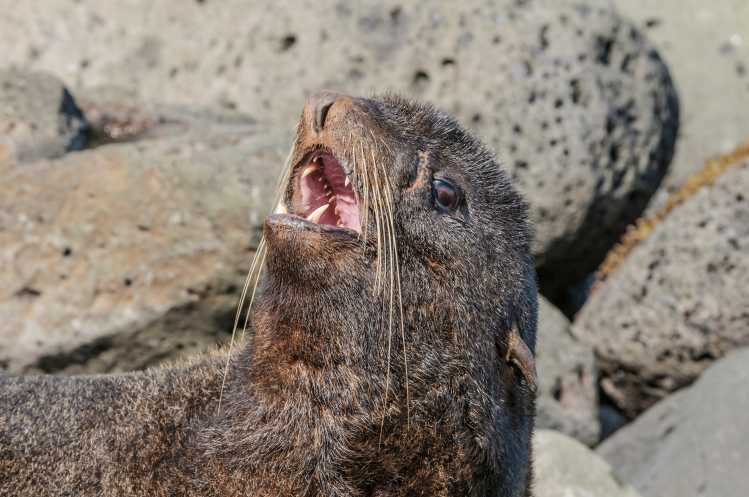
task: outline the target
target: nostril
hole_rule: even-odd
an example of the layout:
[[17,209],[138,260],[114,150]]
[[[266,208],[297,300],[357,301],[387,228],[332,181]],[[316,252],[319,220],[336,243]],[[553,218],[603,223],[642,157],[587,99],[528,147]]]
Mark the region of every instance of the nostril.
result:
[[318,133],[323,129],[325,121],[328,111],[333,104],[334,100],[322,103],[316,110],[315,124],[315,128]]
[[316,132],[320,132],[324,128],[325,122],[328,112],[335,102],[338,96],[336,93],[330,92],[321,92],[310,97],[310,104],[312,105],[313,113],[313,126]]

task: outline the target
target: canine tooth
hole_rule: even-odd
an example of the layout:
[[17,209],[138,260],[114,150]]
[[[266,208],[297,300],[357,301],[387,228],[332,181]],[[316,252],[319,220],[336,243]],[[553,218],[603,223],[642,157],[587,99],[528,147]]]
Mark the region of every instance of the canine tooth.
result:
[[345,181],[345,187],[347,187],[351,184],[350,180],[348,176],[346,176]]
[[279,214],[287,214],[288,212],[287,208],[286,207],[283,203],[279,203],[276,208],[274,212],[274,213]]
[[306,219],[314,223],[318,223],[320,218],[325,211],[326,211],[329,206],[328,204],[323,204],[323,205],[314,210],[313,212],[308,215]]
[[305,168],[302,173],[302,178],[306,177],[308,175],[317,170],[317,166],[315,165],[310,165]]

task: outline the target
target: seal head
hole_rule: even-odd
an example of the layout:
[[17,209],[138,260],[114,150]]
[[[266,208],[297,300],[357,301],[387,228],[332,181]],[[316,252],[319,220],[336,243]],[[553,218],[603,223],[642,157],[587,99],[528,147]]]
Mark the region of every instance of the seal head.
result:
[[392,96],[364,99],[324,92],[310,97],[304,108],[279,204],[264,226],[266,279],[254,316],[252,381],[270,396],[313,400],[351,430],[335,449],[347,454],[344,477],[367,488],[371,495],[404,495],[434,483],[428,495],[490,495],[525,495],[529,492],[534,370],[532,362],[536,323],[536,290],[526,206],[491,153],[452,118],[430,106]]

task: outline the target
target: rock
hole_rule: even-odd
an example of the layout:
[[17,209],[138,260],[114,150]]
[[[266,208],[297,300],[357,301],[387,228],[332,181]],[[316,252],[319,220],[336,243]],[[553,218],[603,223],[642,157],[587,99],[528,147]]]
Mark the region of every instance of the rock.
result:
[[554,429],[569,435],[591,446],[599,441],[599,428],[597,408],[597,380],[592,347],[578,342],[570,333],[570,324],[566,317],[544,298],[539,297],[539,322],[537,336],[536,354],[539,383],[536,425],[540,428]]
[[629,421],[625,415],[615,406],[604,402],[599,407],[599,417],[601,429],[600,437],[603,441],[624,426],[628,424]]
[[13,62],[52,70],[84,88],[116,81],[148,101],[237,109],[291,135],[305,94],[323,87],[361,95],[389,89],[438,104],[479,133],[497,152],[529,199],[537,234],[534,248],[545,293],[553,294],[593,271],[624,228],[641,212],[665,172],[672,153],[678,122],[676,96],[667,70],[643,35],[608,9],[582,5],[576,0],[431,1],[429,9],[395,0],[355,4],[335,0],[295,2],[271,0],[253,3],[253,16],[243,2],[136,1],[108,5],[104,16],[100,2],[49,0],[42,11],[24,3],[5,6],[14,16],[0,20],[0,45],[13,48],[6,56]]
[[133,95],[132,91],[118,86],[106,85],[87,90],[80,100],[80,105],[89,120],[91,142],[90,146],[100,146],[105,144],[147,140],[178,136],[184,139],[210,136],[223,133],[240,132],[248,127],[256,124],[256,120],[240,112],[224,109],[213,110],[144,101]]
[[749,459],[749,426],[746,421],[749,410],[749,348],[731,354],[708,369],[693,386],[677,393],[660,402],[600,446],[597,452],[611,463],[620,478],[630,482],[646,497],[745,497],[749,488],[749,473],[746,466]]
[[654,210],[662,206],[668,194],[683,184],[689,175],[697,171],[708,158],[729,152],[745,140],[749,131],[749,114],[736,110],[749,108],[749,4],[744,0],[723,0],[719,2],[705,2],[701,0],[666,0],[655,2],[648,0],[615,0],[616,7],[637,25],[641,26],[665,60],[679,86],[683,123],[672,164],[661,189],[647,210]]
[[19,162],[31,161],[36,159],[57,157],[69,151],[82,149],[87,143],[87,122],[69,91],[57,78],[43,72],[33,72],[16,69],[2,69],[0,73],[0,142],[5,142]]
[[638,497],[638,493],[628,485],[624,484],[615,477],[609,464],[595,453],[577,441],[560,433],[548,430],[537,430],[534,436],[534,468],[535,474],[534,497]]
[[11,373],[124,371],[143,367],[222,341],[231,330],[237,296],[259,237],[259,228],[275,197],[277,179],[289,148],[270,135],[249,127],[241,131],[202,137],[175,138],[107,146],[49,161],[41,161],[5,171],[0,188],[0,331],[0,368]]
[[656,225],[652,232],[632,250],[619,267],[590,297],[573,325],[573,334],[595,347],[603,390],[629,417],[633,417],[673,391],[690,383],[715,360],[736,347],[749,344],[749,287],[746,283],[749,278],[749,160],[731,166],[709,186],[703,187]]

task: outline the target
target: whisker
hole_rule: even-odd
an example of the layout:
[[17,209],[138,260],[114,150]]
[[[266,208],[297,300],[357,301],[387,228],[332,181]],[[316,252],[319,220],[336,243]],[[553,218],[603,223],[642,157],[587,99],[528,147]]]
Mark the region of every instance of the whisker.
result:
[[[261,272],[265,259],[265,255],[267,251],[264,237],[262,236],[254,255],[241,292],[235,317],[226,362],[223,373],[218,402],[217,403],[217,413],[219,415],[232,354],[237,330],[249,287],[253,279],[253,274],[255,274],[252,295],[248,306],[243,328],[242,333],[243,340]],[[279,180],[276,186],[276,193],[274,203],[272,204],[274,208],[278,205],[284,194],[291,174],[291,163],[293,155],[293,146],[286,157]]]
[[[364,171],[362,171],[362,182],[364,189],[364,237],[365,243],[367,239],[367,235],[369,231],[369,180],[367,177],[369,174],[365,165]],[[365,153],[360,142],[359,147],[363,158]]]
[[293,146],[287,155],[284,164],[283,169],[276,186],[276,195],[274,199],[273,208],[275,208],[278,204],[282,198],[288,185],[291,173],[291,164],[294,148],[293,150]]
[[382,214],[381,209],[381,190],[379,181],[379,177],[376,170],[370,170],[369,168],[362,148],[362,157],[363,163],[368,172],[372,174],[372,184],[374,188],[374,197],[373,195],[375,220],[377,232],[377,263],[375,277],[375,293],[379,293],[380,285],[383,281],[384,267],[384,259],[382,256],[384,233],[384,227],[382,226],[381,219]]
[[[397,247],[397,238],[394,229],[394,220],[392,200],[389,196],[385,198],[388,200],[389,216],[391,228],[394,259],[394,268],[392,268],[395,273],[397,286],[399,313],[399,320],[401,335],[403,353],[405,380],[406,405],[407,409],[407,424],[410,429],[410,402],[409,379],[407,353],[406,346],[404,322],[403,312],[399,258]],[[387,175],[384,175],[386,184],[390,192],[393,191]]]
[[[248,271],[240,297],[236,312],[231,336],[230,340],[229,349],[222,377],[222,381],[220,391],[217,408],[217,414],[219,414],[221,406],[223,394],[234,344],[236,333],[247,293],[252,277],[252,273],[255,266],[255,263],[258,259],[259,249],[254,255],[250,270]],[[261,238],[261,244],[264,242]]]
[[391,353],[392,351],[392,302],[393,304],[392,278],[391,278],[389,306],[388,307],[388,331],[386,365],[386,372],[385,393],[383,403],[383,411],[381,420],[379,445],[381,446],[384,429],[384,423],[388,407],[388,400],[390,388]]
[[[260,253],[260,261],[258,265],[256,275],[255,275],[253,287],[246,313],[242,331],[242,341],[244,339],[248,324],[251,315],[250,311],[254,302],[259,281],[264,266],[265,258],[267,254],[267,248],[265,244],[265,240],[264,237],[261,241],[261,247],[258,248],[258,253]],[[253,263],[253,267],[250,271],[254,270],[254,260]]]
[[[381,205],[382,213],[387,215],[384,225],[385,245],[385,263],[390,265],[386,269],[389,275],[388,327],[388,337],[385,395],[380,430],[380,445],[384,431],[384,422],[387,411],[387,404],[390,387],[390,378],[392,347],[392,337],[394,302],[397,250],[395,234],[392,200],[392,190],[386,172],[380,163],[376,161],[373,150],[370,150],[375,168],[374,173],[383,177],[385,185],[384,191],[377,188],[381,198]],[[403,327],[402,306],[402,299],[399,293],[400,311],[400,323]],[[409,396],[407,387],[407,402],[408,422],[410,427],[410,407],[408,403]],[[400,290],[400,276],[398,272],[398,287]],[[406,334],[402,330],[402,337]],[[404,353],[404,360],[407,360]]]

